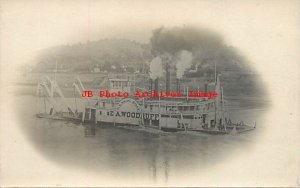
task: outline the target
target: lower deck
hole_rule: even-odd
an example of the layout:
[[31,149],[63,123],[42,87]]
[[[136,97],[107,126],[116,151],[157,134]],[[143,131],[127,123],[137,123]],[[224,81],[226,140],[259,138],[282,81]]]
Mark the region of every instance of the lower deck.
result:
[[218,116],[214,113],[190,114],[189,115],[185,114],[174,113],[164,114],[152,112],[152,113],[140,111],[129,111],[104,109],[90,108],[86,108],[84,115],[82,120],[97,123],[107,123],[129,125],[144,126],[151,127],[164,130],[171,130],[175,131],[184,130],[191,130],[196,131],[217,129],[219,132],[226,129],[223,122],[222,123],[222,118]]

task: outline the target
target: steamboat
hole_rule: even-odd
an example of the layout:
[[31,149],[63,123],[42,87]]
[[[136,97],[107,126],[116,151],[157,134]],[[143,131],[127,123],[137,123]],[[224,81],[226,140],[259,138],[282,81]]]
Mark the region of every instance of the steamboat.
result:
[[[209,96],[199,97],[194,97],[189,94],[189,87],[183,87],[182,93],[177,79],[176,89],[181,95],[159,97],[136,97],[135,92],[143,92],[162,91],[158,79],[153,80],[149,78],[149,88],[136,87],[136,81],[128,78],[105,78],[107,84],[105,92],[112,93],[126,93],[126,95],[121,95],[113,97],[102,94],[100,98],[101,91],[95,98],[84,98],[85,102],[83,111],[73,110],[65,104],[68,110],[64,112],[55,111],[55,103],[53,99],[54,94],[57,93],[60,97],[65,98],[56,81],[47,78],[48,82],[38,83],[38,94],[42,90],[46,91],[52,105],[49,113],[38,113],[36,117],[43,118],[48,118],[58,120],[74,121],[92,125],[106,125],[120,127],[125,127],[135,129],[143,129],[154,130],[162,132],[176,132],[180,131],[191,132],[199,132],[211,134],[222,134],[241,133],[255,129],[256,125],[246,125],[242,121],[235,123],[228,117],[225,108],[225,102],[223,93],[223,89],[221,85],[219,75],[217,75],[215,66],[215,80],[205,86],[205,92],[212,92],[216,94],[214,97]],[[74,89],[81,95],[87,90],[77,76],[77,80],[73,83]],[[170,92],[170,75],[166,70],[166,87],[165,92]]]

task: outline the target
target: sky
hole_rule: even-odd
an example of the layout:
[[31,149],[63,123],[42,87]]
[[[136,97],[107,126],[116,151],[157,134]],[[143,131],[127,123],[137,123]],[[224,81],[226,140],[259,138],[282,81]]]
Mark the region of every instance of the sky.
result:
[[[297,12],[299,5],[296,1],[252,1],[248,0],[241,2],[236,0],[210,1],[170,1],[166,0],[160,1],[119,1],[115,0],[111,1],[82,1],[78,0],[74,1],[69,0],[61,1],[33,1],[35,0],[23,1],[14,0],[12,1],[2,1],[1,28],[2,60],[14,64],[21,64],[30,62],[38,50],[56,45],[67,44],[72,44],[89,40],[97,40],[103,38],[125,38],[135,40],[141,42],[148,43],[152,30],[158,27],[163,26],[167,27],[189,25],[200,27],[206,27],[215,31],[224,37],[228,45],[232,45],[238,48],[249,58],[255,63],[259,64],[269,60],[269,53],[279,49],[288,49],[291,41],[298,38],[298,27],[299,13]],[[294,52],[286,50],[283,55],[293,56]]]

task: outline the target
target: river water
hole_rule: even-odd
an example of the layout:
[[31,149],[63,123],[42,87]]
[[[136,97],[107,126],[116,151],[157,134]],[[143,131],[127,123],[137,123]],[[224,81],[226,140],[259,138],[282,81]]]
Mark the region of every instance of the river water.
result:
[[[241,150],[247,150],[257,144],[256,140],[264,130],[264,115],[266,108],[256,108],[244,106],[234,106],[229,109],[232,119],[241,119],[246,122],[251,123],[257,122],[257,129],[242,134],[232,135],[211,135],[203,134],[191,135],[180,133],[174,133],[163,135],[154,134],[141,131],[130,130],[107,126],[100,126],[92,130],[78,123],[36,118],[35,113],[40,107],[36,104],[37,100],[34,96],[15,96],[16,109],[18,109],[19,124],[20,128],[36,150],[40,152],[46,159],[60,165],[87,169],[99,174],[105,174],[106,176],[127,178],[135,176],[140,177],[149,182],[167,182],[180,175],[189,174],[186,172],[192,172],[195,168],[200,169],[210,168],[221,163],[228,158],[233,158]],[[71,102],[75,99],[67,99]]]

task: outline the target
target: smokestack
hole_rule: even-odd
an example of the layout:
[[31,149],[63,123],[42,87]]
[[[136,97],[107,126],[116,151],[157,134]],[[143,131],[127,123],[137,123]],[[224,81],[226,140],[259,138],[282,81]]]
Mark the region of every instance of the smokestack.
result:
[[155,84],[155,86],[154,90],[157,91],[159,91],[159,85],[158,87],[159,79],[157,77],[155,80],[154,86]]
[[178,93],[180,90],[180,85],[178,77],[176,80],[176,89]]
[[166,92],[169,92],[170,90],[170,74],[169,67],[169,63],[166,63]]
[[149,82],[149,90],[152,91],[153,89],[153,81],[150,77]]

